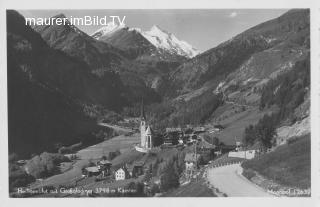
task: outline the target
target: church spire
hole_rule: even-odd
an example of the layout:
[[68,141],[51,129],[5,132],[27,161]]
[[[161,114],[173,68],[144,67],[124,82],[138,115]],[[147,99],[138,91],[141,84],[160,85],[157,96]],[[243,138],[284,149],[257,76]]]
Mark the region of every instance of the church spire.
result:
[[141,109],[141,111],[140,118],[144,120],[146,120],[146,118],[144,108],[144,103],[142,98]]

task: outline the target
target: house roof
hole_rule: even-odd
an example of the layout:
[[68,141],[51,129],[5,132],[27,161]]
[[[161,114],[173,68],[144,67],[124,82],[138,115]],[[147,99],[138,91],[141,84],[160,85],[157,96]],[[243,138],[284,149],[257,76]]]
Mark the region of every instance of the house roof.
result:
[[120,167],[114,171],[116,172],[120,170],[122,170],[126,173],[129,173],[128,169],[126,167],[122,166],[123,167]]
[[197,131],[205,131],[205,127],[196,127],[192,130]]
[[198,154],[191,153],[187,153],[184,160],[187,162],[196,162],[200,157],[200,155]]
[[215,125],[214,124],[214,128],[220,129],[224,129],[225,127],[219,124]]
[[166,132],[168,133],[169,132],[182,132],[182,129],[180,128],[166,128]]
[[97,163],[104,165],[109,164],[113,164],[108,160],[102,160]]
[[92,166],[94,167],[88,167],[84,169],[87,170],[89,172],[99,172],[99,170],[97,166]]
[[144,164],[145,163],[141,161],[137,161],[133,163],[133,166],[143,166]]

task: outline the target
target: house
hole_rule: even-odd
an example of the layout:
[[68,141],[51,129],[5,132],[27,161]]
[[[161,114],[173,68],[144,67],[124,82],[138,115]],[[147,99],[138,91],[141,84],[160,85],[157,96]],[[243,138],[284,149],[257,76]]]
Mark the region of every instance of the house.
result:
[[227,153],[231,151],[235,151],[236,147],[235,145],[222,145],[217,148],[215,149],[217,150],[221,150],[222,154]]
[[242,149],[242,143],[240,141],[236,141],[236,149],[234,150],[239,151],[243,150]]
[[112,163],[108,160],[101,160],[97,162],[97,166],[99,170],[102,174],[104,176],[110,175],[111,173],[111,169]]
[[214,126],[210,131],[209,133],[216,133],[221,131],[226,127],[223,127],[223,126],[219,124],[220,125],[214,125]]
[[195,127],[193,130],[195,131],[192,133],[197,134],[202,133],[206,131],[205,128],[206,127]]
[[94,166],[90,167],[84,168],[82,173],[84,173],[82,174],[88,176],[86,177],[96,176],[100,174],[100,171],[98,167],[97,166]]
[[182,129],[180,128],[166,128],[166,133],[176,132],[181,133],[182,133]]
[[73,160],[77,159],[77,155],[75,154],[64,154],[64,156],[71,160]]
[[186,170],[185,174],[186,172],[186,177],[191,177],[196,169],[197,168],[197,164],[199,160],[200,156],[199,154],[191,153],[187,153],[185,156],[185,160],[184,158]]
[[129,172],[126,167],[120,167],[120,168],[116,170],[114,174],[115,178],[115,180],[124,180],[129,178],[130,176]]
[[223,130],[225,127],[219,124],[215,125],[214,124],[214,129],[221,130]]
[[217,156],[218,156],[222,155],[222,151],[220,150],[216,151],[214,151],[214,155]]
[[248,150],[244,151],[232,151],[228,153],[228,157],[234,157],[248,159],[253,159],[255,157],[256,151],[257,150]]
[[183,145],[184,143],[183,139],[179,139],[178,142],[180,145]]
[[17,164],[21,166],[27,163],[27,160],[20,160],[16,161]]
[[164,135],[164,144],[167,145],[176,145],[180,142],[178,142],[179,139],[183,139],[183,132],[181,131],[173,131],[169,132],[166,132]]
[[132,164],[131,167],[128,168],[128,172],[129,171],[131,177],[137,177],[144,174],[144,168],[143,170],[144,163],[142,162],[136,162]]

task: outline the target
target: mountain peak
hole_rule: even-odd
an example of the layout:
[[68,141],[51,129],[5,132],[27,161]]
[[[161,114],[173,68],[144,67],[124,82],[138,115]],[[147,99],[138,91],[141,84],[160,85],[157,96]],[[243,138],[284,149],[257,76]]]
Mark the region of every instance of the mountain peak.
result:
[[107,25],[101,28],[94,32],[91,36],[96,39],[98,39],[103,36],[109,35],[120,29],[125,28],[126,25],[124,24],[119,24],[119,25],[113,22],[108,22]]
[[149,31],[149,32],[153,32],[151,31],[156,32],[160,32],[168,34],[170,34],[170,33],[166,31],[157,25],[153,25]]
[[158,48],[164,49],[177,54],[187,57],[191,58],[199,54],[200,52],[196,49],[186,42],[178,39],[175,35],[162,29],[158,26],[157,25],[153,25],[149,31],[144,32],[140,33],[151,43]]
[[[133,31],[139,33],[150,43],[158,49],[165,50],[171,53],[171,54],[175,54],[186,57],[191,58],[199,54],[200,52],[185,41],[180,40],[171,33],[161,28],[157,25],[153,25],[149,31],[143,31],[139,28],[128,28],[128,33]],[[102,37],[109,37],[113,35],[117,31],[121,29],[125,28],[125,25],[121,25],[113,24],[113,22],[109,22],[106,26],[101,28],[95,32],[91,36],[98,40],[102,40]]]

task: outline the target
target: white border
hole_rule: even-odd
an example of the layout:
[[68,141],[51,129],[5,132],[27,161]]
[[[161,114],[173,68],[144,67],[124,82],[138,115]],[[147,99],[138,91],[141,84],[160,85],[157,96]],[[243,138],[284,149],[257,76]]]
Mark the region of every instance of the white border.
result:
[[[112,0],[102,0],[104,1],[90,0],[83,1],[77,0],[53,0],[49,1],[39,0],[29,0],[25,1],[9,0],[0,0],[0,39],[1,43],[0,78],[0,115],[1,119],[0,130],[0,159],[1,163],[0,176],[0,206],[55,206],[59,205],[66,206],[104,206],[108,205],[117,206],[122,206],[126,205],[131,206],[164,206],[168,207],[175,206],[197,206],[204,205],[211,206],[215,205],[228,206],[289,206],[303,206],[307,207],[320,206],[320,197],[319,190],[320,186],[319,179],[320,175],[319,170],[319,131],[320,115],[319,111],[320,105],[319,100],[320,92],[319,51],[320,37],[319,33],[320,23],[320,6],[318,0],[267,0],[263,1],[253,0],[195,0],[191,1],[183,0],[176,1],[170,0]],[[112,9],[199,9],[202,8],[206,9],[215,8],[227,8],[231,9],[236,8],[311,8],[311,115],[312,141],[312,198],[124,198],[80,198],[76,199],[64,198],[60,199],[56,198],[36,198],[12,199],[8,198],[8,151],[7,128],[7,78],[6,55],[6,23],[5,10],[8,9]]]

